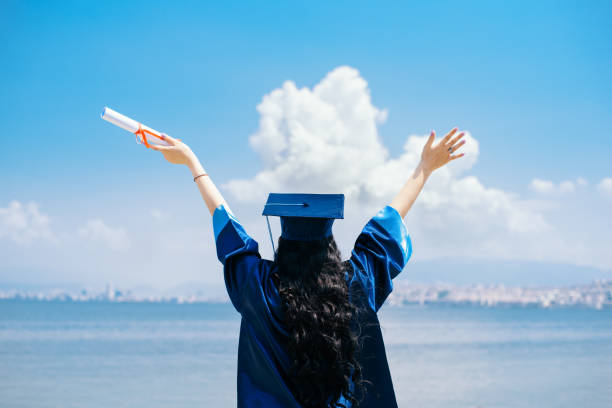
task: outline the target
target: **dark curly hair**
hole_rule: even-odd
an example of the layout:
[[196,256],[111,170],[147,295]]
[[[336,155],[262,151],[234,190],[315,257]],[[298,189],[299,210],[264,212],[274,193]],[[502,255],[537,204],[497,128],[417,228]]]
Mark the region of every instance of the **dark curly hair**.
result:
[[309,241],[289,240],[279,237],[278,248],[274,258],[278,269],[274,274],[282,301],[285,320],[290,335],[288,345],[288,353],[292,363],[290,372],[293,392],[300,404],[306,408],[335,407],[345,407],[337,400],[342,396],[353,406],[358,406],[357,391],[363,391],[363,383],[361,367],[356,358],[359,346],[356,322],[358,308],[349,301],[346,273],[352,273],[349,263],[341,261],[341,255],[332,234],[323,240]]

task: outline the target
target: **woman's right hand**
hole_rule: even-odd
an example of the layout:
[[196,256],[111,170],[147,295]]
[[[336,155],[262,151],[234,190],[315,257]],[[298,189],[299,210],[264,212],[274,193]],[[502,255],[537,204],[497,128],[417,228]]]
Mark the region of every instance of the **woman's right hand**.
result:
[[464,156],[464,153],[458,154],[451,154],[458,150],[465,142],[465,140],[459,141],[466,134],[462,132],[453,137],[453,136],[459,129],[455,127],[448,133],[434,146],[432,146],[435,136],[435,131],[432,131],[423,149],[421,157],[421,163],[425,171],[429,173],[460,157]]
[[150,144],[150,147],[155,150],[162,152],[162,153],[167,161],[174,164],[181,164],[189,166],[197,159],[192,150],[184,143],[177,139],[165,134],[162,134],[163,140],[167,142],[168,146]]

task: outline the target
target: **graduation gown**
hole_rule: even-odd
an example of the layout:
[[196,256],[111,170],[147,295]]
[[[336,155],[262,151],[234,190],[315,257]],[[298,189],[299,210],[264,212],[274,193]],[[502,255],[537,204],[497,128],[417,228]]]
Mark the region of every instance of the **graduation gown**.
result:
[[[241,315],[237,375],[238,407],[295,408],[300,407],[289,387],[290,360],[285,350],[288,334],[283,322],[283,314],[280,296],[271,276],[276,267],[273,261],[262,259],[258,250],[258,243],[248,235],[229,208],[221,204],[213,213],[213,225],[218,259],[223,263],[225,284],[232,304]],[[366,386],[366,393],[360,407],[393,407],[397,406],[377,312],[393,289],[392,279],[400,273],[412,255],[412,244],[404,222],[398,212],[390,206],[386,206],[369,220],[357,238],[349,260],[352,271],[346,274],[350,299],[361,307],[359,322],[363,346],[357,357],[361,364],[363,378],[372,382],[372,386]]]

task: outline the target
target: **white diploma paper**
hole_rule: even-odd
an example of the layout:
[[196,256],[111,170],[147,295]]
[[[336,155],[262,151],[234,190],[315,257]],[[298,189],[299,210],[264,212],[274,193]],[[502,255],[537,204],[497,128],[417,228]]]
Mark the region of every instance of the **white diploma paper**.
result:
[[[142,129],[154,134],[155,135],[160,136],[161,132],[155,130],[113,110],[105,106],[101,114],[101,118],[132,133],[136,133],[139,129],[139,125]],[[164,145],[168,145],[169,144],[157,137],[146,135],[148,143],[152,143]]]

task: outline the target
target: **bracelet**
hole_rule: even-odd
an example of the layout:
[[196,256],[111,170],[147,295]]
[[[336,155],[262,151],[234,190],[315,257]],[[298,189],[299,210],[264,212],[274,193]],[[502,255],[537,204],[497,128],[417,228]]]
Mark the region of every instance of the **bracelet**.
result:
[[194,177],[194,182],[200,177],[208,175],[207,173],[203,173]]

